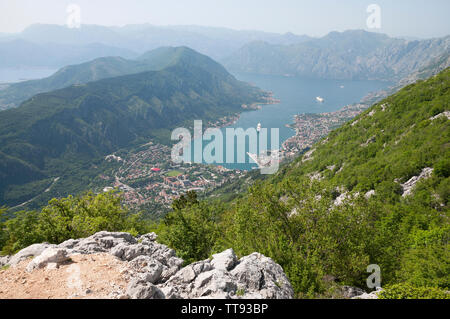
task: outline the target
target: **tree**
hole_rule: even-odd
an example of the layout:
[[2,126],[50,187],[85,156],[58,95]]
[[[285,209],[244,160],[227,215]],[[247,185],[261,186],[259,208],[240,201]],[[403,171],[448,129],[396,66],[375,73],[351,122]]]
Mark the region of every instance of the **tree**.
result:
[[4,253],[11,254],[34,243],[46,242],[58,244],[66,240],[87,237],[99,231],[117,231],[128,232],[134,235],[150,232],[152,225],[143,219],[141,214],[131,214],[126,207],[122,206],[120,194],[114,191],[95,195],[92,191],[78,197],[71,196],[59,199],[53,199],[39,212],[34,211],[30,212],[24,211],[16,213],[15,217],[0,223],[3,227],[0,234]]
[[195,192],[190,192],[175,201],[173,205],[174,209],[163,220],[165,226],[160,229],[159,236],[159,240],[176,250],[178,256],[184,259],[187,264],[196,261],[207,258],[212,254],[218,237],[220,234],[220,217],[224,209],[222,205],[218,204],[203,202],[198,202]]

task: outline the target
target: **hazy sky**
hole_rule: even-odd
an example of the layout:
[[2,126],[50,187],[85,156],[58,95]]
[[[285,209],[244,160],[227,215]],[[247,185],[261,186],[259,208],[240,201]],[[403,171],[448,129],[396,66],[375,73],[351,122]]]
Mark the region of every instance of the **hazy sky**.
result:
[[80,0],[0,0],[0,32],[19,32],[29,25],[35,23],[65,24],[67,20],[66,6],[73,3],[81,7],[81,22],[85,24],[116,25],[149,23],[156,25],[197,25],[226,27],[236,29],[248,29],[282,33],[290,32],[315,36],[321,36],[331,31],[341,31],[349,29],[368,29],[366,21],[370,14],[365,11],[370,4],[377,4],[381,9],[381,29],[371,29],[394,36],[432,37],[450,35],[450,0],[278,0]]

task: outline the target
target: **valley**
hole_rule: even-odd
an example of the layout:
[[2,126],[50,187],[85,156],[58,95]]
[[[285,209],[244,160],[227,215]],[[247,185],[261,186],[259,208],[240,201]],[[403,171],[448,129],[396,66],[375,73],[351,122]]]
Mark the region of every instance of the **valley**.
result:
[[[17,16],[22,6],[9,4],[12,20],[0,27],[0,283],[0,298],[29,298],[198,299],[263,299],[450,299],[450,24],[444,13],[450,8],[449,4],[408,4],[408,11],[396,2],[351,5],[329,0],[255,4],[230,1],[225,4],[176,3],[109,3],[107,15],[87,2],[68,6],[67,26],[34,22],[40,17]],[[434,19],[417,19],[412,12],[423,15],[433,8]],[[183,25],[166,25],[172,18]],[[4,33],[7,28],[16,28],[15,33]],[[110,21],[111,25],[87,24]]]

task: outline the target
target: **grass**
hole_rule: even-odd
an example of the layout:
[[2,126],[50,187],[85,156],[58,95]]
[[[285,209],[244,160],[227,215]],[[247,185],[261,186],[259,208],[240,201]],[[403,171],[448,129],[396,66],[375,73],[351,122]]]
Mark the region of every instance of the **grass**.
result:
[[169,177],[176,177],[182,174],[182,172],[177,170],[173,170],[167,173],[168,178]]
[[242,296],[241,297],[245,295],[245,290],[244,288],[240,288],[242,289],[238,289],[236,292],[236,295],[238,296]]

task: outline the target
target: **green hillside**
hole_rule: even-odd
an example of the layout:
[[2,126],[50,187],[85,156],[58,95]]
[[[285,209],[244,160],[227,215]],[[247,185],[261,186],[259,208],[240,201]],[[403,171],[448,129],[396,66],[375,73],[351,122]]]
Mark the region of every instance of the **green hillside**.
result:
[[182,125],[190,127],[194,119],[212,120],[242,111],[241,105],[261,100],[265,93],[256,88],[239,81],[226,72],[224,68],[212,60],[189,49],[184,49],[182,55],[187,55],[187,63],[181,58],[164,70],[146,72],[92,82],[37,95],[25,102],[20,107],[1,112],[0,121],[0,203],[11,206],[21,203],[46,189],[53,178],[65,176],[66,194],[79,191],[86,184],[85,170],[99,165],[94,160],[123,148],[127,148],[152,140],[165,143],[170,142],[170,133],[173,128]]
[[[382,287],[398,284],[393,291],[407,287],[425,290],[432,286],[445,291],[450,289],[450,225],[449,221],[450,179],[450,68],[434,77],[408,86],[377,104],[318,143],[308,152],[280,169],[276,175],[254,185],[244,194],[228,203],[219,200],[199,201],[190,195],[174,203],[174,211],[167,216],[161,225],[160,238],[173,247],[186,259],[193,260],[201,259],[224,248],[233,247],[240,256],[256,251],[271,257],[282,266],[288,275],[299,297],[336,297],[337,286],[350,285],[366,289],[367,266],[373,263],[381,267]],[[410,190],[404,184],[413,184],[411,178],[423,176]]]
[[151,71],[157,71],[181,63],[186,66],[191,65],[204,68],[205,67],[214,68],[216,72],[220,72],[224,76],[229,76],[227,72],[219,65],[215,63],[211,63],[211,59],[194,51],[186,47],[164,47],[145,53],[136,60],[130,60],[119,57],[105,57],[96,59],[85,63],[63,67],[54,74],[46,78],[10,84],[0,90],[0,110],[17,107],[22,103],[36,94],[53,91],[73,85],[77,85],[109,78]]

